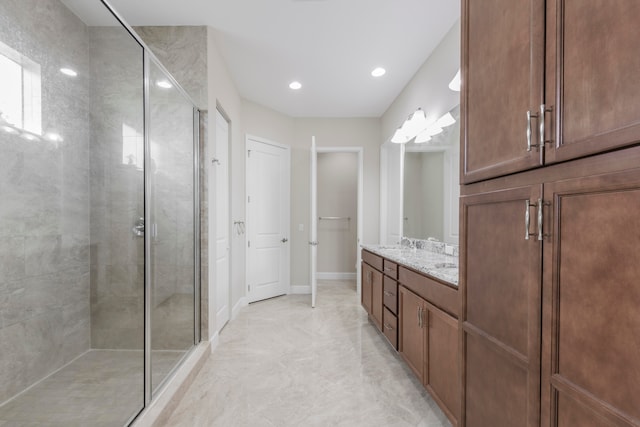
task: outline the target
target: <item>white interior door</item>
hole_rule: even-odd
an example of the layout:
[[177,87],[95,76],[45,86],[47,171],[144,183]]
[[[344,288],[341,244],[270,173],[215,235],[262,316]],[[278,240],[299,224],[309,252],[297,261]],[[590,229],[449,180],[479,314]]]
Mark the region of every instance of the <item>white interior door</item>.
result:
[[288,293],[290,285],[289,231],[290,203],[289,197],[290,157],[290,148],[254,137],[247,137],[247,233],[248,239],[247,268],[248,302],[254,302]]
[[317,292],[317,223],[318,219],[317,212],[317,153],[315,141],[315,136],[312,136],[312,140],[310,153],[310,239],[309,243],[310,251],[310,279],[312,295],[312,307],[315,307]]
[[213,161],[215,178],[216,243],[216,327],[219,332],[229,320],[230,316],[230,251],[229,190],[229,124],[220,112],[216,109],[216,127],[215,152]]

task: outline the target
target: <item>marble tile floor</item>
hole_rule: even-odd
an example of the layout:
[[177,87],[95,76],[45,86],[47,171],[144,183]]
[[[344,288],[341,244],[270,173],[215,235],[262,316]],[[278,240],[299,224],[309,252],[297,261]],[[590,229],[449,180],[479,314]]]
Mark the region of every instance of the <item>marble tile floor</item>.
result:
[[251,304],[221,331],[219,344],[166,423],[166,427],[325,426],[410,426],[423,427],[450,426],[449,422],[423,387],[397,354],[368,320],[365,312],[360,306],[355,289],[355,282],[327,281],[319,284],[316,309],[310,308],[310,295],[289,295]]
[[[142,351],[134,350],[90,350],[60,370],[0,407],[0,427],[121,427],[143,407],[143,360]],[[185,353],[181,351],[152,351],[153,362],[152,384],[156,384],[164,378]]]

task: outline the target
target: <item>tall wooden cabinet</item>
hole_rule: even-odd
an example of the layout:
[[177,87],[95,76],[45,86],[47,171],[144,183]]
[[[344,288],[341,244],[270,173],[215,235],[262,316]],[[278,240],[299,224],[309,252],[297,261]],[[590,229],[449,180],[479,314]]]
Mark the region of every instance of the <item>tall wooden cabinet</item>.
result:
[[635,144],[640,140],[640,108],[637,101],[640,97],[640,40],[637,29],[637,18],[640,14],[640,2],[633,0],[495,0],[479,1],[463,0],[463,46],[462,138],[463,144],[462,183],[470,183]]
[[640,426],[640,264],[635,260],[640,244],[640,88],[640,40],[637,19],[640,14],[640,2],[633,0],[491,0],[482,2],[463,0],[462,131],[461,263],[460,286],[463,307],[460,314],[463,404],[461,426]]

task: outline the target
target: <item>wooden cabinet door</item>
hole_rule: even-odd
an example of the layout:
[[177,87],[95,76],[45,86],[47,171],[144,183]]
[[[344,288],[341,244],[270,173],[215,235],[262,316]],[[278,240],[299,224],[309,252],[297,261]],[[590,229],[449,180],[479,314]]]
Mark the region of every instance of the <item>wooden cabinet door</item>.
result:
[[640,53],[640,33],[638,29],[638,18],[640,14],[640,2],[636,0],[548,0],[547,33],[546,98],[547,107],[553,107],[547,118],[551,125],[547,127],[546,138],[550,141],[545,154],[545,163],[561,161],[604,151],[640,142]]
[[377,326],[379,330],[382,330],[383,314],[383,275],[380,271],[374,270],[372,271],[371,298],[371,315],[375,325]]
[[424,384],[425,380],[426,346],[424,322],[426,316],[423,314],[425,309],[425,304],[424,300],[400,285],[399,290],[399,310],[400,316],[399,320],[400,324],[399,331],[399,353],[418,378]]
[[[541,197],[542,185],[536,185],[461,197],[461,211],[462,241],[460,285],[463,301],[461,320],[463,332],[462,349],[463,411],[460,424],[470,427],[483,426],[504,427],[539,426],[540,394],[541,253],[542,242],[537,240],[535,224],[537,217],[535,207],[526,208],[526,201],[536,202]],[[525,211],[530,211],[530,230],[525,229]],[[529,240],[525,240],[525,234],[533,233]]]
[[547,215],[549,237],[545,239],[544,260],[543,349],[542,426],[640,426],[640,263],[638,259],[640,236],[640,169],[629,171],[545,184],[545,199],[552,203]]
[[[541,154],[535,147],[527,152],[527,111],[537,114],[543,101],[544,39],[545,0],[463,0],[462,31],[462,116],[463,170],[462,183],[468,183],[532,168],[541,165]],[[534,145],[538,139],[538,121],[532,116],[531,125],[531,140]]]
[[368,264],[363,262],[361,272],[362,270],[361,287],[361,303],[363,307],[367,312],[367,313],[371,314],[372,291],[372,287],[373,273],[374,269]]
[[427,343],[427,364],[426,383],[428,388],[454,426],[456,426],[460,411],[459,362],[459,351],[458,320],[435,307],[427,303],[428,324]]

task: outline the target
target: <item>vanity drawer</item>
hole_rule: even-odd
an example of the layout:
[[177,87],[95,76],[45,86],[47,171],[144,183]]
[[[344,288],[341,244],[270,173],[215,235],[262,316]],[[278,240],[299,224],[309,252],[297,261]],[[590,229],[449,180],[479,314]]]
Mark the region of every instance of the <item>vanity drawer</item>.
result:
[[376,269],[380,271],[383,271],[383,258],[379,256],[365,250],[362,250],[362,260]]
[[439,308],[457,318],[458,317],[460,302],[457,288],[451,285],[447,285],[443,283],[419,273],[401,266],[399,269],[399,283],[429,302]]
[[389,341],[394,349],[398,349],[397,317],[385,307],[383,315],[383,332],[386,337]]
[[397,303],[398,299],[397,295],[398,289],[398,285],[397,281],[386,276],[384,276],[383,289],[383,298],[384,306],[390,311],[397,316]]
[[397,279],[397,275],[398,265],[395,263],[386,259],[384,259],[383,266],[383,273],[395,279]]

